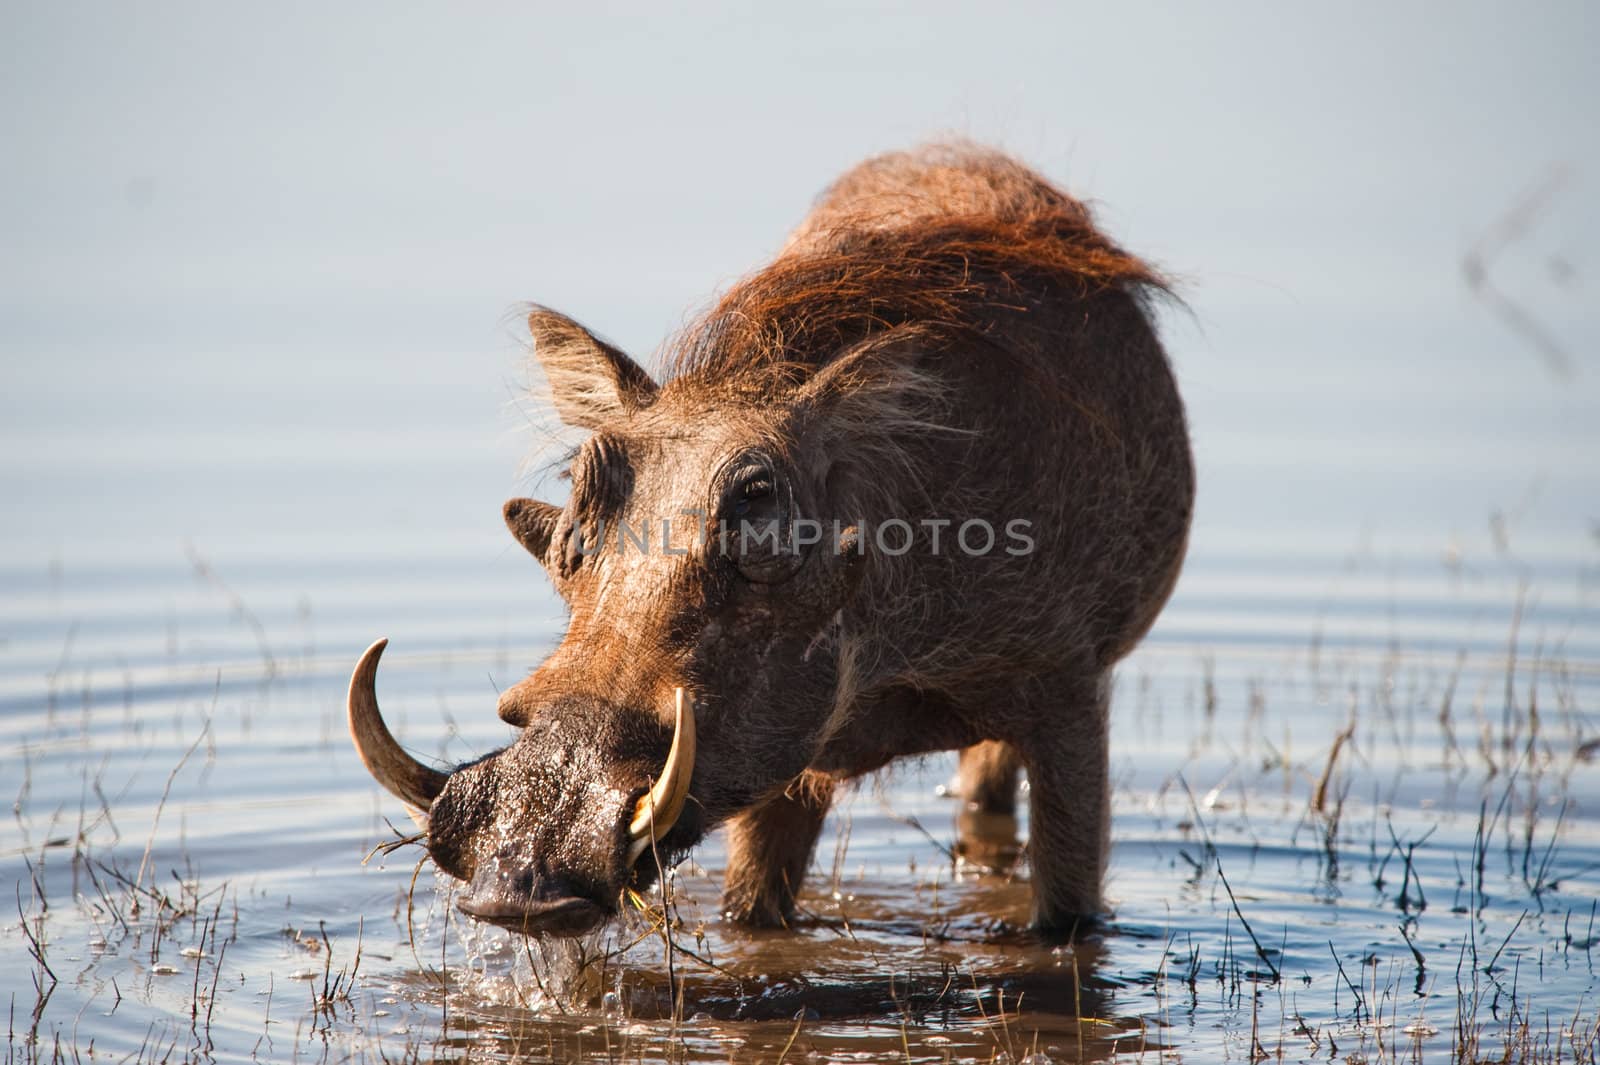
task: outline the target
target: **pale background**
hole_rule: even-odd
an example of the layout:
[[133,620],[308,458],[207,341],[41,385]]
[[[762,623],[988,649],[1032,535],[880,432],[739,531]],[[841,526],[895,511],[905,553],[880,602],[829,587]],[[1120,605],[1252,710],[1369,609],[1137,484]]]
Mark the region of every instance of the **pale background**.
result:
[[[1194,559],[1375,555],[1474,560],[1495,553],[1490,515],[1501,512],[1516,555],[1590,566],[1600,558],[1600,363],[1596,363],[1600,156],[1595,9],[1589,5],[995,7],[928,5],[699,6],[673,13],[651,4],[575,15],[568,5],[417,10],[408,5],[7,4],[3,12],[0,198],[0,499],[0,572],[177,564],[190,544],[217,563],[507,554],[498,503],[527,484],[518,301],[536,299],[569,312],[643,357],[713,293],[768,257],[829,179],[867,154],[951,133],[1001,145],[1098,205],[1113,235],[1178,276],[1188,306],[1163,322],[1190,407],[1201,476]],[[1494,284],[1531,313],[1569,364],[1564,375],[1466,283],[1463,257],[1534,188],[1559,183],[1490,268]]]

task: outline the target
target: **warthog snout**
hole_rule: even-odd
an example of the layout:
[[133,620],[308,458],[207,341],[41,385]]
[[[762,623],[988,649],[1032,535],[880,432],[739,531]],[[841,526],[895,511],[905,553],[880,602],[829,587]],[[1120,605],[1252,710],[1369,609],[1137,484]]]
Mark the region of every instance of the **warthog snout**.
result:
[[[646,880],[657,872],[656,851],[682,819],[689,800],[697,748],[694,707],[680,686],[674,693],[674,722],[665,759],[650,755],[661,739],[644,716],[601,706],[530,724],[514,744],[446,774],[419,763],[401,748],[383,722],[375,693],[376,670],[387,641],[379,639],[363,655],[352,676],[348,704],[350,731],[361,758],[378,782],[403,801],[425,833],[429,853],[440,868],[468,885],[456,905],[467,915],[527,934],[577,935],[594,928],[614,913],[621,890],[640,872]],[[506,817],[507,808],[522,812],[511,822]],[[651,763],[661,766],[654,774],[642,768]]]

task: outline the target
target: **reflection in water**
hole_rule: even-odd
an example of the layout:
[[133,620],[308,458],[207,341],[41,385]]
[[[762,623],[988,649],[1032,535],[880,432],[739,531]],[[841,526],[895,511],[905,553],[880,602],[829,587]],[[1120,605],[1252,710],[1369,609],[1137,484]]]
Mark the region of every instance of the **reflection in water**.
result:
[[[893,1046],[899,1061],[911,1046],[942,1061],[946,1052],[981,1053],[985,1059],[1009,1047],[1017,1061],[1033,1046],[1097,1050],[1157,1043],[1138,1016],[1116,1020],[1111,993],[1118,983],[1102,977],[1103,939],[1091,936],[1070,947],[1045,947],[1024,929],[1029,901],[1026,885],[1012,878],[972,875],[934,920],[919,918],[916,889],[812,896],[794,930],[757,932],[700,917],[717,894],[719,877],[703,869],[674,876],[671,891],[675,918],[673,966],[668,966],[657,912],[635,913],[620,928],[582,942],[536,942],[448,920],[468,944],[468,966],[454,970],[448,984],[449,1008],[466,1017],[454,1034],[492,1040],[507,1053],[533,1036],[554,1041],[561,1054],[577,1057],[585,1045],[596,1052],[603,1027],[638,1052],[671,1056],[677,1043],[714,1053],[743,1050],[858,1053]],[[429,999],[443,1015],[447,982],[433,979],[408,982],[408,994]]]
[[1019,822],[1014,814],[993,812],[966,806],[957,814],[955,856],[962,867],[981,874],[1005,875],[1015,870],[1023,854],[1019,832]]

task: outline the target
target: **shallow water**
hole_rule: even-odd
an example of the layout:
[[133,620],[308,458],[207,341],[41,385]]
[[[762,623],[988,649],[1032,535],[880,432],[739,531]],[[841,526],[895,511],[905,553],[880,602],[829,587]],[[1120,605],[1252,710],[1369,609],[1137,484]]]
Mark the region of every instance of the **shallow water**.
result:
[[[0,847],[18,915],[3,930],[13,1055],[26,1057],[36,1001],[38,1055],[63,1047],[110,1058],[312,1059],[450,1057],[984,1061],[1040,1053],[1055,1061],[1177,1047],[1190,1058],[1248,1057],[1253,1044],[1291,1061],[1422,1049],[1429,1058],[1470,1037],[1492,1047],[1523,1023],[1594,1046],[1600,976],[1600,753],[1592,710],[1600,681],[1597,575],[1580,564],[1376,559],[1355,555],[1336,561],[1196,558],[1155,633],[1120,670],[1115,697],[1115,921],[1104,935],[1070,948],[1046,949],[1026,935],[1026,867],[988,876],[951,864],[957,805],[940,795],[953,761],[936,756],[862,783],[837,806],[792,933],[751,933],[721,922],[715,912],[722,846],[715,836],[673,878],[674,960],[642,911],[584,948],[604,960],[581,967],[563,948],[533,948],[449,914],[449,884],[416,864],[416,847],[365,858],[405,816],[364,774],[346,738],[341,705],[349,667],[380,613],[392,643],[379,686],[401,739],[425,756],[458,761],[507,742],[491,698],[559,635],[559,615],[531,565],[502,557],[489,564],[264,564],[225,573],[196,556],[163,567],[8,571],[0,664],[0,772],[16,794]],[[1355,725],[1326,779],[1322,814],[1309,809],[1338,733]]]
[[[1003,19],[927,3],[686,19],[678,10],[547,5],[465,20],[446,10],[224,5],[34,5],[7,19],[0,209],[0,784],[15,806],[0,843],[0,988],[10,1005],[7,1061],[48,1060],[1024,1060],[1155,1055],[1195,1061],[1499,1058],[1505,1039],[1564,1062],[1595,1050],[1600,879],[1600,372],[1592,248],[1600,246],[1592,7],[1326,9],[1035,5]],[[392,638],[379,683],[388,718],[419,756],[457,762],[507,742],[492,701],[554,644],[562,617],[541,574],[510,544],[497,515],[547,426],[521,397],[519,300],[559,306],[643,358],[715,290],[769,256],[823,185],[867,154],[954,132],[1002,145],[1096,205],[1113,236],[1175,275],[1188,308],[1165,308],[1161,323],[1188,408],[1200,479],[1190,564],[1158,628],[1121,670],[1115,695],[1114,924],[1074,949],[1046,950],[1023,934],[1028,872],[985,876],[951,864],[950,758],[932,758],[859,785],[831,820],[793,933],[751,935],[715,917],[721,841],[711,838],[673,880],[674,953],[639,912],[588,951],[632,949],[589,965],[471,929],[412,847],[373,855],[405,815],[364,773],[344,732],[348,669],[376,636]]]

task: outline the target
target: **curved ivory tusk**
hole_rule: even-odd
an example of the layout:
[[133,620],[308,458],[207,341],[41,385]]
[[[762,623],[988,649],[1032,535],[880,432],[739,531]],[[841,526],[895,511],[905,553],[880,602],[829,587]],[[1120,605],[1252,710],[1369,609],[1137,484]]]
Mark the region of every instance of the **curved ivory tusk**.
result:
[[673,738],[662,774],[652,787],[649,793],[638,801],[630,826],[630,843],[627,865],[631,868],[645,851],[667,834],[680,816],[687,799],[696,757],[695,715],[692,705],[686,701],[683,687],[675,688],[675,726]]
[[352,674],[347,701],[349,728],[357,751],[366,768],[383,787],[407,804],[420,827],[426,828],[426,813],[435,797],[443,790],[448,776],[417,761],[401,748],[384,723],[375,694],[375,678],[379,661],[387,643],[386,638],[377,640],[365,651]]

